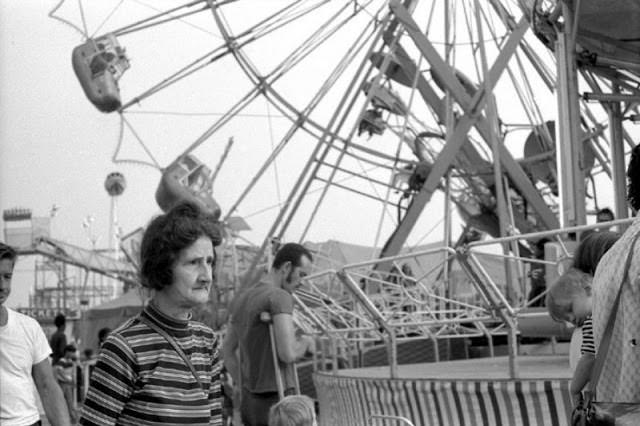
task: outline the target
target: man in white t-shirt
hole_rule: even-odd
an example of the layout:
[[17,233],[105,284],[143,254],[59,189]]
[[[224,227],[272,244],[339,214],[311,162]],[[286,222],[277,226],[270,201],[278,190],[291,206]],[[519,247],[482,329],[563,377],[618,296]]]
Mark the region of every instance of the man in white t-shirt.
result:
[[38,391],[51,426],[66,426],[70,424],[69,415],[63,394],[54,377],[49,357],[51,352],[47,339],[38,322],[32,318],[7,308],[5,304],[11,291],[11,280],[17,256],[15,250],[0,242],[0,425],[5,426],[27,426],[40,424],[40,418],[34,390],[34,384]]

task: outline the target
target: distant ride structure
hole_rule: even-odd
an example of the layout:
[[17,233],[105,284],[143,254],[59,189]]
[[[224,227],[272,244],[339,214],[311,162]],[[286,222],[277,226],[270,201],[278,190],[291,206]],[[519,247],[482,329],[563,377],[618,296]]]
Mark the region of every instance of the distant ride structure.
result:
[[67,318],[74,321],[79,320],[83,310],[100,304],[113,298],[114,281],[120,283],[120,287],[133,287],[137,285],[136,269],[129,263],[115,258],[106,250],[101,251],[79,247],[62,241],[51,236],[51,216],[36,217],[32,215],[31,209],[23,208],[11,208],[3,210],[3,219],[5,223],[4,240],[17,249],[20,256],[34,256],[33,278],[34,286],[29,296],[28,306],[22,307],[22,311],[34,317],[46,326],[53,327],[53,319],[57,313],[64,313]]

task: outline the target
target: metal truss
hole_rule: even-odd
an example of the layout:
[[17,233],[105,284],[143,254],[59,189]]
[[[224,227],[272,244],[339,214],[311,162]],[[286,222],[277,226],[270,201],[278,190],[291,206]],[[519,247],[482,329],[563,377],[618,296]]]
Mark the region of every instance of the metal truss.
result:
[[[567,237],[568,233],[585,231],[606,225],[621,226],[630,223],[628,218],[607,223],[546,231],[471,243],[458,248],[442,247],[346,265],[340,268],[319,272],[308,277],[303,287],[294,294],[299,309],[294,316],[299,327],[329,342],[334,349],[341,347],[346,350],[362,343],[384,342],[389,346],[390,368],[394,371],[397,367],[395,349],[398,342],[417,339],[441,339],[518,334],[520,323],[527,325],[533,323],[543,335],[546,329],[551,338],[557,327],[544,309],[529,309],[533,300],[527,300],[527,284],[524,264],[544,263],[549,277],[558,276],[571,261],[572,248]],[[555,260],[541,260],[502,255],[488,247],[524,240],[538,239],[548,237],[559,249]],[[379,262],[389,262],[392,266],[390,273],[383,273],[375,268]],[[508,287],[520,289],[515,302],[508,302]],[[515,270],[513,281],[507,281],[506,267]],[[516,353],[510,353],[515,360]]]

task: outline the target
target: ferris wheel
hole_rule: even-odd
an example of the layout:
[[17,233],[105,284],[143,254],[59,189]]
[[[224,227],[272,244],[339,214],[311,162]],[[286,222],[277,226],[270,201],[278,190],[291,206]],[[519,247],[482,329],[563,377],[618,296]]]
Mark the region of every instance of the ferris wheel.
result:
[[[114,161],[148,165],[162,172],[155,197],[163,209],[182,199],[195,199],[224,222],[236,215],[264,224],[262,252],[273,239],[306,240],[330,231],[370,235],[370,245],[383,248],[376,255],[387,259],[420,242],[436,226],[443,223],[445,244],[453,246],[452,209],[456,210],[465,228],[459,239],[486,234],[496,237],[531,233],[586,223],[586,215],[599,209],[611,191],[602,187],[619,181],[620,164],[614,160],[624,148],[612,142],[608,129],[611,112],[606,105],[589,103],[596,95],[575,98],[575,108],[557,120],[558,101],[565,79],[558,64],[557,35],[570,25],[567,16],[580,16],[578,9],[563,14],[561,2],[517,0],[442,0],[436,1],[330,0],[234,1],[197,0],[185,4],[131,0],[102,5],[98,11],[60,2],[50,14],[81,32],[82,40],[73,51],[73,67],[86,96],[98,110],[119,116],[120,138],[114,142]],[[615,89],[622,96],[637,97],[640,78],[635,56],[629,54],[620,62],[601,54],[597,60],[580,68],[580,85],[600,93]],[[627,105],[618,115],[620,141],[631,145],[632,117],[637,116],[637,103],[626,97]],[[598,49],[608,51],[599,37],[587,39],[584,31],[575,31],[586,59]],[[435,214],[427,209],[434,196],[444,198],[443,210]],[[530,254],[533,241],[522,241],[516,250],[525,258]],[[383,274],[394,266],[389,261],[373,267]],[[594,2],[584,1],[588,12],[593,14]]]
[[[131,1],[142,17],[110,30],[130,4],[121,0],[101,13],[99,25],[89,28],[89,9],[81,11],[82,25],[73,24],[87,39],[73,50],[73,67],[88,98],[100,111],[120,113],[123,130],[130,129],[131,142],[122,136],[113,158],[121,162],[120,143],[141,143],[148,158],[136,159],[164,170],[157,201],[165,208],[184,188],[215,212],[221,211],[211,194],[212,170],[194,155],[194,151],[213,140],[259,102],[266,100],[267,120],[288,120],[288,128],[262,137],[272,148],[234,201],[223,208],[225,218],[237,211],[287,148],[295,143],[308,145],[298,162],[304,165],[274,221],[268,236],[282,237],[312,189],[319,191],[300,237],[305,238],[328,192],[344,191],[381,202],[399,226],[411,204],[426,182],[430,193],[441,187],[447,169],[452,199],[465,222],[497,237],[497,190],[501,191],[511,210],[515,228],[524,233],[557,226],[558,182],[554,154],[554,57],[536,45],[535,35],[528,31],[531,16],[540,16],[543,3],[496,1],[385,2],[377,1],[330,2],[332,1],[271,1],[268,6],[244,1],[196,1],[171,7],[163,2],[153,7]],[[247,80],[239,97],[222,103],[214,93],[208,103],[221,114],[192,141],[164,141],[181,147],[169,165],[159,163],[151,146],[129,117],[154,112],[154,105],[168,105],[167,98],[176,100],[173,111],[183,113],[192,94],[185,86],[199,87],[198,73],[225,85],[223,76],[240,70]],[[584,103],[585,177],[606,173],[609,167],[602,116]],[[170,59],[192,41],[170,37],[176,24],[195,29],[214,41],[198,56],[173,66],[142,63],[135,48],[142,39],[145,53]],[[150,74],[151,67],[159,77],[157,82],[145,77],[146,89],[135,93],[126,82],[130,73]],[[453,129],[463,119],[470,122],[459,129],[461,149],[452,160],[444,162]],[[495,180],[494,165],[501,165],[509,181]],[[242,141],[257,156],[259,140]],[[595,188],[588,194],[594,198],[590,209],[598,208]],[[62,12],[63,1],[50,14],[55,17]],[[498,140],[499,149],[494,153],[490,141]],[[163,50],[156,50],[160,38]]]

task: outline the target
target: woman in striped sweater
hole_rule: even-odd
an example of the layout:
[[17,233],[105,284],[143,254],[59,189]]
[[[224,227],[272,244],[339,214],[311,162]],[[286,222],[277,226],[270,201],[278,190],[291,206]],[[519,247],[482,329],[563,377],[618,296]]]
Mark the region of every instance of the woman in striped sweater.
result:
[[214,273],[216,257],[214,247],[220,243],[220,232],[213,220],[193,204],[183,203],[152,220],[146,230],[141,245],[141,283],[153,291],[153,296],[141,314],[127,321],[111,333],[103,345],[91,379],[80,422],[83,425],[152,425],[165,424],[222,425],[222,401],[221,396],[219,342],[211,329],[205,325],[191,320],[191,312],[194,307],[207,302],[210,289],[215,283]]

